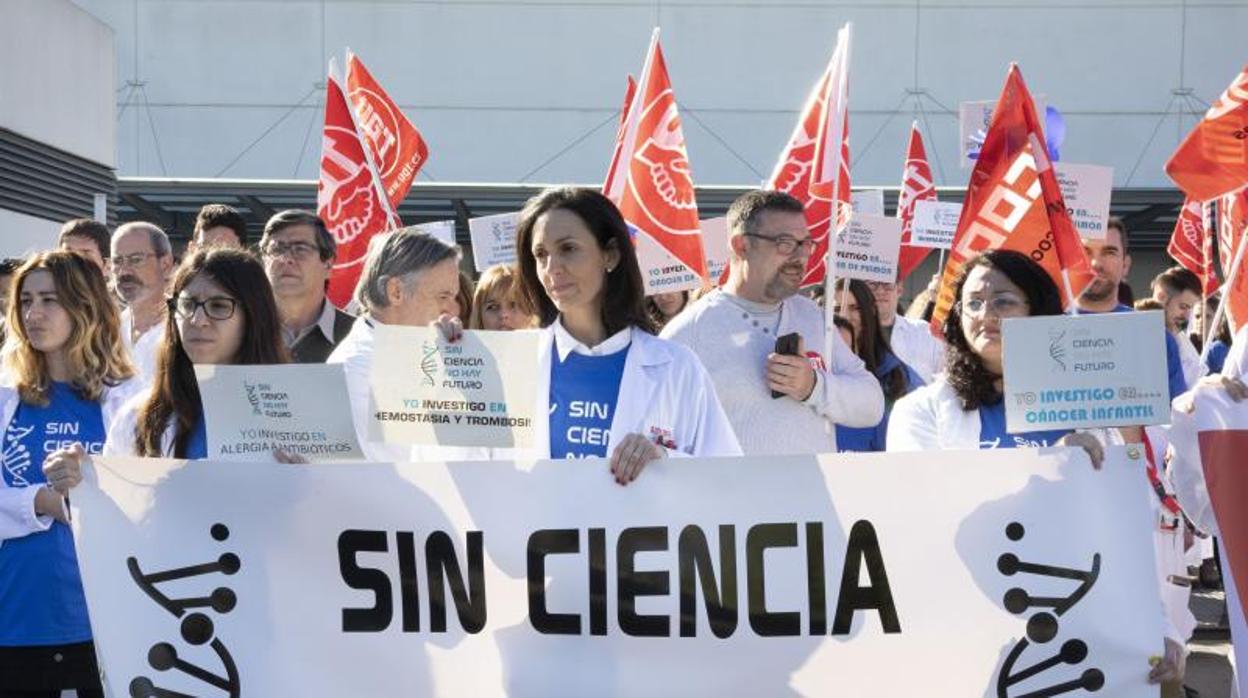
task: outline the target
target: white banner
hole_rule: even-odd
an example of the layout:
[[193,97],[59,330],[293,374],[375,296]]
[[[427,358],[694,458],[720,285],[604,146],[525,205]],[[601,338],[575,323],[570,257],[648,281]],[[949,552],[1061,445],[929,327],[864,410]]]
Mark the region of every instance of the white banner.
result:
[[919,200],[915,202],[911,231],[910,245],[916,247],[925,247],[943,249],[951,249],[962,207],[961,203],[930,200]]
[[1010,318],[1003,323],[1004,388],[1007,428],[1012,432],[1076,428],[1165,424],[1170,421],[1170,402],[1167,376],[1164,317],[1161,311],[1068,315]]
[[370,377],[372,399],[369,432],[370,440],[404,444],[493,447],[531,447],[536,401],[536,366],[540,337],[537,331],[465,331],[461,340],[449,344],[438,330],[433,328],[378,324],[375,330],[375,351]]
[[700,695],[977,696],[1057,695],[1083,688],[1109,697],[1157,696],[1146,682],[1147,658],[1161,651],[1163,631],[1149,530],[1154,524],[1139,449],[1117,448],[1096,472],[1081,451],[1061,449],[659,461],[626,488],[613,484],[603,460],[437,464],[282,465],[97,459],[72,497],[76,545],[104,677],[113,695],[153,696],[155,688],[193,695],[300,696],[535,696]]
[[456,220],[444,220],[420,224],[411,227],[435,237],[449,245],[453,246],[457,244],[456,235]]
[[1113,168],[1095,165],[1054,162],[1055,174],[1075,230],[1081,238],[1094,239],[1104,239],[1109,215],[1113,180]]
[[469,219],[468,223],[475,269],[480,273],[497,264],[511,265],[516,262],[515,238],[520,212],[505,213]]
[[287,364],[283,365],[198,365],[194,368],[200,391],[206,430],[208,457],[215,460],[265,462],[273,461],[272,451],[278,448],[303,456],[311,461],[331,461],[363,458],[351,416],[345,376],[341,364]]
[[842,232],[838,233],[834,244],[835,256],[835,277],[887,282],[896,281],[902,226],[900,218],[853,214]]

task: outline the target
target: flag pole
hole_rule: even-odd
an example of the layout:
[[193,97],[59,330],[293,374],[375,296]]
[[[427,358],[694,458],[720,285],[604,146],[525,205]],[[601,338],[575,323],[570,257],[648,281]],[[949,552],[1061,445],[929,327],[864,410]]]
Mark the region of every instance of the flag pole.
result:
[[[831,213],[829,224],[827,250],[825,254],[825,289],[824,293],[825,307],[825,319],[824,355],[829,370],[835,368],[834,338],[836,333],[833,297],[835,290],[835,250],[837,227],[840,212],[839,201],[839,175],[841,166],[848,168],[848,163],[840,162],[839,154],[837,171],[831,173],[832,179]],[[848,118],[847,99],[848,65],[851,45],[852,23],[848,21],[843,28],[845,45],[840,68],[843,78],[839,85],[837,106],[838,110],[844,105],[845,117]],[[824,128],[824,147],[834,147],[841,155],[845,133],[845,128],[842,120],[842,128],[837,131],[835,143],[828,143],[828,135]],[[831,104],[825,101],[824,110],[824,123],[830,118]],[[841,36],[838,30],[838,51]]]
[[1068,269],[1062,267],[1061,274],[1065,293],[1067,297],[1070,309],[1069,313],[1073,316],[1079,315],[1079,312],[1070,281]]
[[[373,186],[387,216],[391,231],[396,230],[402,227],[402,222],[392,204],[386,191],[374,159],[367,137],[359,125],[359,121],[355,106],[352,102],[344,75],[337,72],[336,57],[331,57],[329,72],[338,84],[345,102],[364,156],[366,165],[369,170]],[[348,62],[353,54],[348,47],[346,51]]]
[[[1242,234],[1240,241],[1234,256],[1231,270],[1223,285],[1223,292],[1216,312],[1213,319],[1211,327],[1218,328],[1225,314],[1227,301],[1233,289],[1238,276],[1245,251],[1248,246]],[[1204,341],[1200,357],[1203,366],[1208,355],[1212,342]]]

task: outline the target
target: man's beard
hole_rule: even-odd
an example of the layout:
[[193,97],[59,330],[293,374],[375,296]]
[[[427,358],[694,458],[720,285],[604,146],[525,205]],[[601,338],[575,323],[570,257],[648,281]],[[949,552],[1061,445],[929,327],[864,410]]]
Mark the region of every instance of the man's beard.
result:
[[[777,302],[782,301],[796,294],[800,287],[801,281],[805,271],[805,265],[800,262],[785,262],[775,273],[765,286],[764,292],[767,297]],[[789,282],[783,273],[786,269],[792,270],[796,268],[798,271],[796,284]]]
[[1081,295],[1082,298],[1090,301],[1097,302],[1104,301],[1112,296],[1116,297],[1118,285],[1109,281],[1108,279],[1096,278],[1088,285]]

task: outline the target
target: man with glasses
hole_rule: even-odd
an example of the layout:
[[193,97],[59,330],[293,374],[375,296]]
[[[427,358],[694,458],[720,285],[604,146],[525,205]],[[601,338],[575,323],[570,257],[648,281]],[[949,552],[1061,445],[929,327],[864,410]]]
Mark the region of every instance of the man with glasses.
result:
[[113,234],[111,242],[111,267],[113,286],[126,306],[121,315],[121,334],[138,372],[137,379],[148,382],[154,374],[157,351],[164,338],[167,310],[165,291],[173,266],[172,250],[167,234],[157,226],[146,222],[131,222],[118,227]]
[[[829,363],[824,356],[824,310],[798,293],[813,247],[800,201],[779,191],[749,191],[734,202],[727,213],[730,236],[729,278],[725,285],[700,298],[666,326],[661,336],[692,348],[710,374],[745,454],[806,454],[836,451],[834,423],[854,427],[874,426],[882,418],[884,402],[880,384],[836,332],[833,336],[833,355]],[[796,356],[776,353],[776,338],[796,333],[798,337]]]
[[943,344],[931,334],[928,323],[907,318],[897,314],[901,283],[879,282],[867,282],[875,300],[880,326],[893,351],[900,360],[915,370],[926,383],[930,383],[936,374],[943,372],[944,352]]
[[274,215],[266,224],[260,243],[260,248],[282,322],[283,338],[296,363],[324,363],[334,349],[350,332],[354,317],[336,308],[325,296],[336,253],[335,241],[322,220],[311,212],[300,210],[285,210]]

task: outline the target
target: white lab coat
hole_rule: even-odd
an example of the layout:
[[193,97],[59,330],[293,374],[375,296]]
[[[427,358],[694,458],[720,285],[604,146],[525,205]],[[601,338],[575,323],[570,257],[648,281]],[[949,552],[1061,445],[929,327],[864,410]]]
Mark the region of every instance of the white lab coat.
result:
[[[45,531],[51,526],[53,519],[47,516],[36,516],[34,509],[34,499],[41,487],[9,487],[0,476],[0,546],[5,539],[18,538],[34,533]],[[102,420],[106,430],[123,403],[130,397],[135,387],[132,380],[119,385],[105,389],[101,398]],[[20,403],[20,396],[15,387],[5,385],[0,387],[0,422],[6,430]]]
[[897,315],[889,342],[895,355],[918,373],[925,383],[931,383],[937,375],[944,372],[944,345],[942,341],[933,336],[927,323]]

